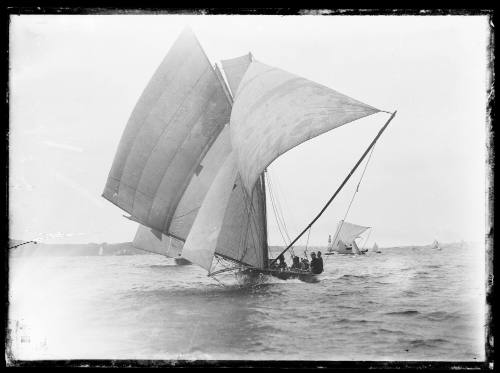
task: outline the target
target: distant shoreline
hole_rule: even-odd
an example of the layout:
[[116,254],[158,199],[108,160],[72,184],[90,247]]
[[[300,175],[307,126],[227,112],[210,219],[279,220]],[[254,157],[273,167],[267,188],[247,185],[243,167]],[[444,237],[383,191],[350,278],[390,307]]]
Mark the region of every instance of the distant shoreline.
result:
[[[69,244],[29,243],[10,249],[10,254],[14,257],[41,256],[110,256],[133,255],[160,255],[139,249],[133,246],[132,242],[113,243],[111,244],[105,242],[103,243]],[[427,248],[431,245],[404,245],[406,246],[379,247],[382,251],[386,250],[397,249]],[[327,252],[327,245],[323,246],[311,246],[307,247],[308,252],[315,251]],[[270,245],[268,250],[275,255],[286,247],[284,246]],[[457,248],[461,247],[461,242],[454,242],[452,243],[439,243],[442,248],[452,247]],[[294,252],[301,257],[306,249],[305,246],[294,246]],[[24,243],[25,241],[11,239],[9,242],[9,248]],[[476,244],[469,242],[462,242],[468,247]]]

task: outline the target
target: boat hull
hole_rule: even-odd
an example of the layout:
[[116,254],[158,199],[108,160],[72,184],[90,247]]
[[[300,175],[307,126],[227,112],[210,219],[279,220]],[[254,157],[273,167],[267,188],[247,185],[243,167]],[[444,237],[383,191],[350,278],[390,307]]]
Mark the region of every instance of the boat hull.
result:
[[260,269],[252,268],[242,270],[242,274],[250,276],[269,275],[278,278],[282,280],[297,279],[304,282],[309,282],[313,283],[318,281],[319,283],[318,274],[314,274],[308,271],[284,270]]
[[179,265],[190,265],[193,263],[188,260],[184,258],[180,257],[176,258],[174,258],[176,264]]

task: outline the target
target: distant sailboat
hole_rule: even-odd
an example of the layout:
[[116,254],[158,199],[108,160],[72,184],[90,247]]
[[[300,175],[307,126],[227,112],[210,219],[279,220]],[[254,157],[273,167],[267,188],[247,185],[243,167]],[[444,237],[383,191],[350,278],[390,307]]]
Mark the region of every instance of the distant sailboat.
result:
[[363,233],[371,228],[369,227],[362,226],[347,222],[343,220],[340,220],[337,226],[337,229],[332,242],[328,249],[326,255],[330,255],[333,253],[348,255],[359,255],[363,254],[368,250],[360,250],[355,240]]
[[103,247],[104,246],[100,246],[99,249],[98,255],[101,256],[103,255],[103,250],[104,252]]
[[374,243],[374,245],[371,251],[375,253],[381,253],[381,252],[377,244],[378,243]]
[[[267,239],[266,188],[266,169],[277,157],[303,142],[335,128],[381,111],[324,86],[255,60],[251,54],[222,61],[223,71],[211,64],[193,33],[187,28],[175,42],[142,94],[123,133],[103,194],[105,198],[130,214],[128,218],[140,224],[133,243],[136,247],[176,258],[180,256],[207,270],[212,276],[225,271],[238,270],[248,273],[269,274],[284,278],[295,277],[306,279],[311,273],[273,269],[277,258],[270,260]],[[332,201],[374,145],[394,116],[394,111],[342,184],[314,220],[283,250],[282,255],[310,228]]]
[[439,244],[437,240],[433,240],[435,241],[431,244],[431,249],[440,250],[442,249]]

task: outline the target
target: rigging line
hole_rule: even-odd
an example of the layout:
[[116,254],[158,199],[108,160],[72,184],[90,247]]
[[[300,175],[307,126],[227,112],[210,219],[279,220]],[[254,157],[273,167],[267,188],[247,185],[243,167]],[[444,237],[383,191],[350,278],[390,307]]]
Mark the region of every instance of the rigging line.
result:
[[[363,171],[361,175],[358,183],[352,197],[345,214],[343,218],[340,226],[336,232],[335,236],[332,242],[332,247],[334,246],[333,245],[336,241],[346,219],[351,207],[357,193],[362,180],[372,155],[375,148],[375,145],[371,150]],[[325,263],[327,259],[328,261],[328,256],[325,260]]]
[[225,285],[219,280],[215,277],[213,276],[209,276],[210,278],[218,282],[218,284],[222,286],[222,287],[226,287],[226,285]]
[[267,176],[265,179],[268,186],[270,199],[274,217],[275,220],[282,239],[286,247],[287,243],[286,240],[281,229],[278,218],[273,195],[273,191],[270,182],[270,178],[269,169],[267,172]]
[[279,231],[283,241],[285,245],[289,245],[288,244],[281,229],[279,221],[277,215],[277,213],[274,200],[273,193],[270,182],[269,173],[267,178],[267,180],[269,192],[271,203],[273,210],[273,214]]
[[275,197],[277,209],[283,226],[284,231],[287,237],[289,242],[291,241],[290,237],[288,233],[288,228],[287,230],[286,224],[280,202],[276,193],[279,193],[279,187],[278,182],[274,183],[274,182],[272,183],[276,185],[276,188],[273,187],[273,192],[275,193]]
[[[392,114],[378,133],[367,148],[360,158],[356,163],[344,180],[320,211],[303,231],[283,250],[281,254],[286,252],[295,242],[299,240],[309,227],[313,225],[321,216],[335,198],[345,185],[352,175],[356,170],[379,138],[392,120],[398,111],[394,111]],[[276,263],[276,259],[273,259],[270,264]]]
[[284,235],[288,238],[288,242],[284,239],[283,239],[285,246],[291,241],[290,237],[288,233],[284,219],[284,218],[280,213],[278,203],[279,203],[278,199],[276,195],[275,188],[271,185],[273,185],[271,179],[272,178],[269,178],[271,193],[273,197],[275,205],[275,215],[279,220],[283,229]]
[[367,166],[372,154],[373,154],[374,146],[371,151],[368,159],[366,163],[362,174],[355,190],[352,197],[345,214],[339,229],[337,231],[333,241],[331,242],[336,242],[336,240],[341,230],[352,204],[359,189],[360,184],[362,180],[367,167]]
[[[284,234],[283,233],[280,225],[280,221],[278,219],[278,214],[276,206],[275,207],[274,195],[271,184],[269,184],[270,193],[271,199],[274,215],[278,228],[284,244],[286,245],[284,246],[288,245],[287,241]],[[268,183],[270,182],[268,176]]]
[[[293,209],[290,209],[287,203],[287,199],[285,197],[284,199],[284,203],[287,210],[294,226],[296,225],[295,223],[296,219],[294,218]],[[279,182],[279,180],[276,180],[276,188],[277,192],[281,194],[282,196],[286,196],[285,195],[282,190],[281,185]],[[284,216],[283,212],[281,211],[283,222],[284,223],[285,223]],[[278,200],[280,211],[281,209],[281,204],[279,200]],[[288,230],[286,226],[285,226],[287,230],[287,236],[288,234]],[[290,236],[289,239],[291,241]]]
[[[275,192],[276,197],[275,197],[279,214],[284,228],[284,230],[289,242],[291,242],[291,240],[288,229],[286,225],[286,223],[284,215],[278,195],[276,195],[276,193],[279,194],[280,192],[279,182],[277,180],[275,184],[276,185]],[[281,194],[283,195],[282,191]]]

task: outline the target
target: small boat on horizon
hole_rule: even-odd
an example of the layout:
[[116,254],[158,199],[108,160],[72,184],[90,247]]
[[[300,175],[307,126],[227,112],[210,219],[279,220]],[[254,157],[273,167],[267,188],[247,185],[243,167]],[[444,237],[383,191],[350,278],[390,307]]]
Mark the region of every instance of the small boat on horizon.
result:
[[373,248],[372,247],[371,252],[378,253],[382,253],[382,252],[379,248],[376,242],[375,241]]
[[436,250],[442,250],[441,246],[440,246],[438,241],[437,240],[433,240],[435,241],[431,244],[430,248]]
[[356,240],[366,231],[372,227],[362,226],[347,222],[341,219],[337,225],[337,229],[332,242],[329,238],[329,246],[326,255],[338,254],[341,255],[363,255],[369,250],[365,249],[359,249]]

